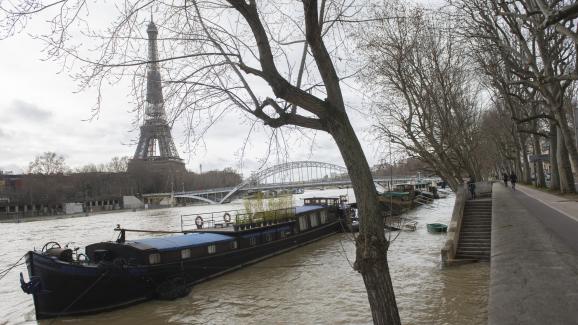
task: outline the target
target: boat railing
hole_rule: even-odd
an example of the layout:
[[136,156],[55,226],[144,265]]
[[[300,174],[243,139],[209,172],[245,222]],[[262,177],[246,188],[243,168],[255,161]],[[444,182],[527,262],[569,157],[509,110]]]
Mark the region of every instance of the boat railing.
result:
[[233,227],[236,230],[242,230],[271,225],[294,220],[297,208],[294,207],[255,212],[248,212],[244,210],[231,210],[205,213],[181,215],[181,231],[193,229],[213,229]]

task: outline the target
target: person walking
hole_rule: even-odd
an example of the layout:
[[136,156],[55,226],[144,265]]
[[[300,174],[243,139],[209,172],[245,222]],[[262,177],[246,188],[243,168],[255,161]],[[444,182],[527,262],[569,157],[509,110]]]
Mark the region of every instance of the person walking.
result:
[[515,189],[515,185],[517,181],[517,177],[515,173],[513,172],[512,172],[509,178],[511,183],[512,183],[512,187],[514,191]]
[[505,171],[503,174],[503,180],[506,187],[508,187],[508,175]]
[[475,182],[475,178],[472,176],[470,176],[469,180],[467,184],[468,184],[469,191],[470,193],[470,197],[471,199],[475,199],[475,191],[476,187]]

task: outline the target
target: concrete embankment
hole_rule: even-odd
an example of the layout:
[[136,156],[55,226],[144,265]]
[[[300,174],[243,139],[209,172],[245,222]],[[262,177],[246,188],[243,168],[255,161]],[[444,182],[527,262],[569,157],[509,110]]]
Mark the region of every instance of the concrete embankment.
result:
[[521,187],[515,191],[496,182],[493,187],[493,210],[489,310],[489,324],[537,324],[563,325],[578,324],[578,222],[572,217],[578,217],[578,202],[569,202],[565,210],[557,209],[553,204],[561,198],[546,194],[538,194],[527,188]]

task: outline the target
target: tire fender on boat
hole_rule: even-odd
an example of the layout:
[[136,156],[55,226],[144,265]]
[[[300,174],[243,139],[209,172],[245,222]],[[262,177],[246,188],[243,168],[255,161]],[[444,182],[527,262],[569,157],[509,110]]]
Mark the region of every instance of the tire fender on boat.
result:
[[198,228],[202,228],[202,227],[204,223],[204,222],[203,218],[199,215],[195,218],[195,224],[197,227]]
[[191,287],[187,285],[185,279],[181,277],[175,277],[166,280],[160,283],[156,288],[157,298],[161,300],[173,300],[187,296],[190,291],[191,291]]
[[223,216],[224,221],[228,223],[231,222],[231,215],[227,212],[225,212],[225,214]]

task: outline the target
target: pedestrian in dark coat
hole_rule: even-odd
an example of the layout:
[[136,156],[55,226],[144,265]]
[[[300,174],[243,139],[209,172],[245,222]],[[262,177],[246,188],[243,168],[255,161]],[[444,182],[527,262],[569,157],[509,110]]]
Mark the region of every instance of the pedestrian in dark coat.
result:
[[504,172],[503,175],[503,180],[506,187],[508,187],[508,174]]
[[468,186],[470,193],[470,195],[471,199],[475,199],[475,191],[476,187],[475,182],[475,178],[472,176],[471,175],[468,182]]
[[517,175],[513,172],[512,172],[509,178],[511,183],[512,183],[512,187],[515,191],[515,185],[517,181]]

